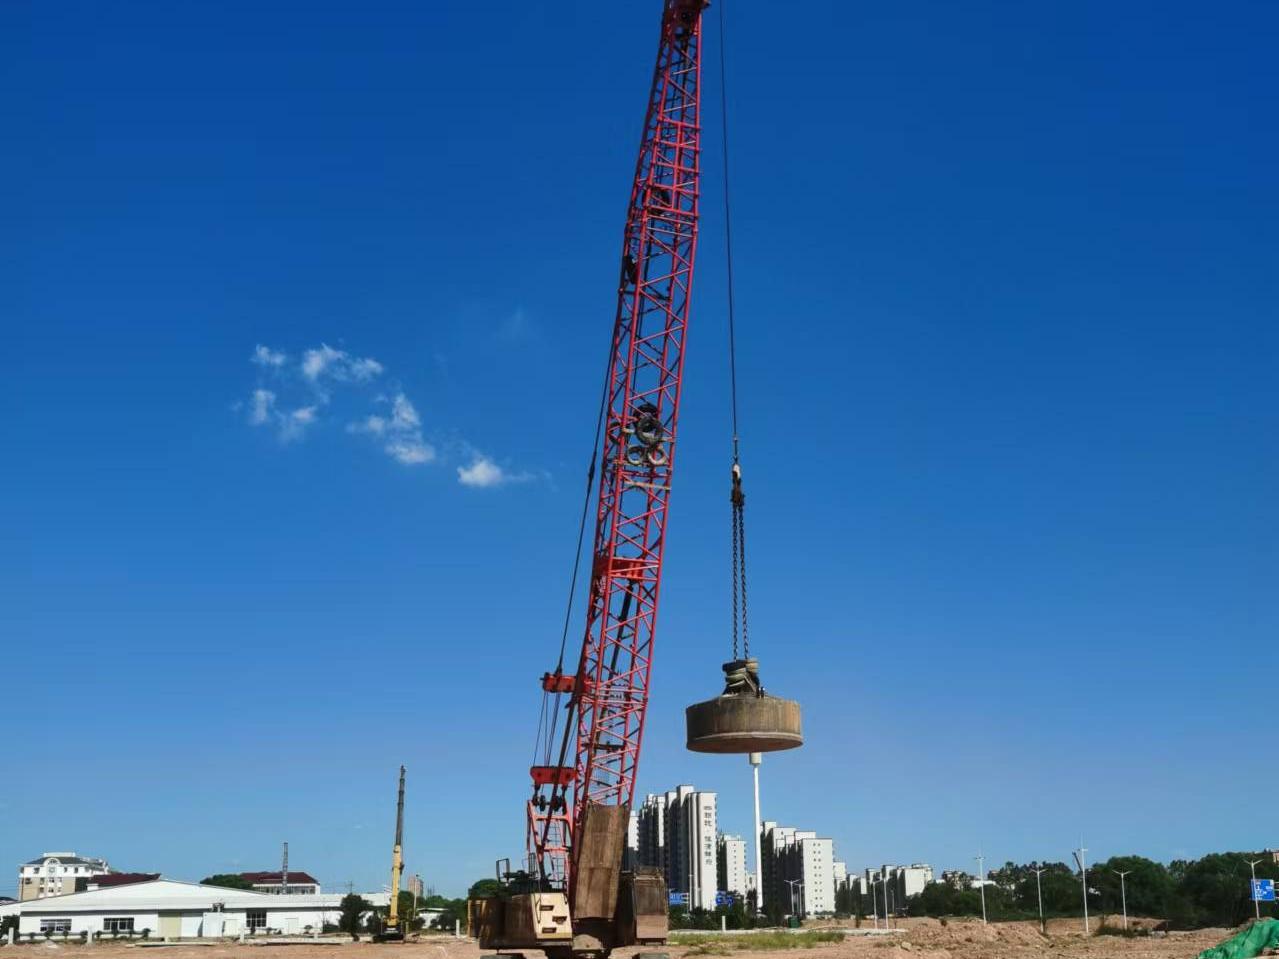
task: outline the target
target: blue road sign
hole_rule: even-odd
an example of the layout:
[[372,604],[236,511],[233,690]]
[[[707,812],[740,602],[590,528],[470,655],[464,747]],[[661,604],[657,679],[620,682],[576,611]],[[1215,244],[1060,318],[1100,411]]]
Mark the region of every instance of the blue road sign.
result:
[[1257,879],[1252,882],[1253,899],[1260,902],[1272,902],[1276,901],[1275,881],[1272,879]]
[[680,892],[670,892],[668,895],[668,904],[674,906],[683,905],[687,905],[689,900],[689,894]]
[[716,906],[733,906],[735,899],[734,894],[730,892],[717,891],[715,899]]

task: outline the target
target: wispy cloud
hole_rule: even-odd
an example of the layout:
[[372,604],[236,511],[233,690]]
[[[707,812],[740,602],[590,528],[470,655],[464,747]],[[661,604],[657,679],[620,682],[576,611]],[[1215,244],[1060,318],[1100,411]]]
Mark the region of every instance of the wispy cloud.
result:
[[276,393],[270,390],[259,388],[252,392],[249,405],[249,423],[255,426],[273,425],[282,441],[290,441],[300,439],[308,426],[315,422],[317,407],[313,405],[299,407],[289,410],[283,410],[278,406]]
[[383,364],[372,358],[351,357],[346,351],[335,349],[324,343],[319,348],[309,349],[304,352],[301,362],[301,372],[306,379],[314,383],[325,377],[338,382],[362,382],[370,380],[382,373],[384,369]]
[[[345,433],[371,439],[384,454],[405,467],[417,467],[441,460],[462,460],[464,464],[456,467],[458,482],[468,487],[489,489],[526,482],[545,475],[507,468],[455,436],[443,444],[443,458],[438,444],[427,439],[421,414],[402,388],[390,381],[391,390],[373,395],[372,388],[387,369],[379,360],[323,344],[291,354],[260,344],[255,347],[249,361],[258,368],[258,382],[246,403],[236,407],[247,411],[247,422],[254,427],[274,429],[281,443],[295,442],[332,420],[345,421]],[[521,335],[522,313],[517,311],[511,333]]]
[[521,306],[505,317],[496,329],[496,335],[498,340],[508,343],[517,343],[536,338],[537,328]]
[[287,361],[287,355],[282,352],[274,351],[263,345],[258,344],[250,361],[260,366],[271,368],[277,368],[283,366]]
[[436,457],[436,449],[422,438],[420,415],[402,391],[389,400],[391,407],[390,416],[371,414],[361,420],[348,424],[347,432],[362,433],[385,439],[383,450],[395,460],[405,465],[414,465],[432,462]]

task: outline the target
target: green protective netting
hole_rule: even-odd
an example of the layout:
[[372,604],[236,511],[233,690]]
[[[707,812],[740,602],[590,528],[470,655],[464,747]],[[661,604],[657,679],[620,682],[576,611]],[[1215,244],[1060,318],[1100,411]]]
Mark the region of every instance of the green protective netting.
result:
[[1252,959],[1268,948],[1279,948],[1279,920],[1267,918],[1256,922],[1227,940],[1200,953],[1197,959]]

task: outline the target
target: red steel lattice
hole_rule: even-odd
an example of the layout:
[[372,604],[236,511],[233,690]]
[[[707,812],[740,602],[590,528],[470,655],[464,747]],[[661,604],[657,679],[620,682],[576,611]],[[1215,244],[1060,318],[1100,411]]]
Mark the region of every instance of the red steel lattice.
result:
[[567,884],[572,900],[571,863],[572,833],[588,804],[632,804],[648,697],[674,455],[685,344],[697,234],[699,189],[701,13],[706,0],[665,0],[659,48],[627,218],[609,372],[586,628],[580,658],[572,683],[571,706],[576,718],[576,760],[568,783],[542,771],[527,809],[529,852],[533,870],[553,884]]

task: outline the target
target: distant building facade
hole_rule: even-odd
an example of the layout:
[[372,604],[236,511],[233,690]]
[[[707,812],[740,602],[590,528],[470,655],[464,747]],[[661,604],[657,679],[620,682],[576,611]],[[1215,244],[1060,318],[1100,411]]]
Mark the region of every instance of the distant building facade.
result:
[[641,806],[634,821],[636,865],[661,869],[671,893],[686,894],[689,908],[715,909],[718,874],[718,815],[716,793],[696,790],[692,785],[682,785],[663,794],[649,794]]
[[91,877],[100,876],[109,872],[109,865],[105,859],[82,857],[71,851],[59,852],[44,852],[40,857],[19,866],[18,889],[18,900],[24,901],[68,894],[86,889]]
[[623,858],[623,870],[632,871],[640,864],[639,853],[639,812],[631,811],[629,815],[626,842]]
[[732,894],[740,901],[744,902],[750,889],[749,874],[746,867],[746,844],[744,839],[736,836],[721,835],[718,840],[717,886],[719,890]]
[[269,894],[310,895],[319,895],[322,891],[317,880],[306,872],[290,870],[287,874],[287,880],[282,870],[259,872],[247,872],[238,874],[240,878],[249,882],[254,891]]
[[763,823],[761,833],[764,881],[764,910],[773,914],[810,916],[831,915],[836,911],[836,877],[833,840],[819,836],[814,832],[785,827],[771,821]]

